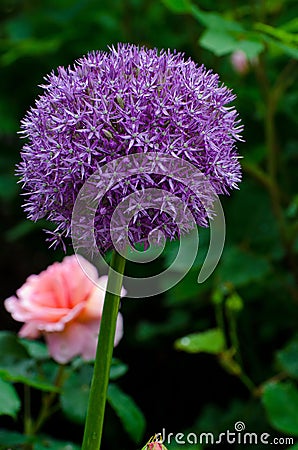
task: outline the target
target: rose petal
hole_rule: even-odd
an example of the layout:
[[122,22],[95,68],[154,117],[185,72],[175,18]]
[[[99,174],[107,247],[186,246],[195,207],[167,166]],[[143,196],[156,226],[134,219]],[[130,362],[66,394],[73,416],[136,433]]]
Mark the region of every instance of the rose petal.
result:
[[[32,302],[29,309],[27,308],[29,300],[25,302],[15,297],[10,297],[3,302],[7,311],[11,313],[12,317],[16,320],[22,322],[33,321],[39,323],[52,323],[57,322],[68,316],[74,317],[74,312],[78,313],[75,308],[73,313],[70,309],[59,308],[43,307]],[[80,309],[82,309],[84,305],[81,305]]]
[[[50,352],[54,359],[61,363],[66,363],[75,356],[80,355],[86,359],[94,359],[95,355],[107,281],[107,276],[98,278],[97,269],[81,256],[73,255],[65,258],[61,263],[55,263],[40,274],[28,277],[26,283],[17,291],[18,297],[13,296],[5,300],[4,305],[14,319],[25,323],[19,332],[19,336],[34,339],[43,334],[48,342]],[[123,319],[119,313],[114,342],[116,346],[123,335]],[[122,288],[121,295],[125,295],[126,291]]]
[[19,331],[18,335],[23,338],[36,339],[40,336],[40,332],[38,329],[37,325],[34,323],[30,322],[23,325],[21,329]]
[[74,322],[67,325],[63,331],[59,333],[48,333],[45,335],[51,356],[59,363],[64,364],[68,362],[76,356],[80,355],[86,359],[95,359],[96,347],[99,325],[99,321],[96,323],[89,323],[88,325]]
[[[103,308],[106,289],[108,278],[107,276],[102,276],[97,280],[96,285],[93,289],[89,298],[87,299],[84,310],[80,316],[79,321],[84,322],[97,319],[101,317]],[[126,291],[122,286],[121,293],[121,297],[126,295]]]
[[63,274],[65,286],[67,286],[68,292],[72,294],[69,299],[71,307],[82,301],[86,300],[92,291],[95,285],[98,278],[98,273],[96,268],[90,263],[86,259],[79,255],[73,255],[68,257],[64,258],[63,263],[66,262],[63,266]]
[[[94,320],[86,323],[70,322],[72,323],[67,324],[62,332],[45,333],[45,336],[51,356],[58,362],[65,365],[67,363],[76,356],[80,356],[86,360],[90,360],[95,359],[100,324],[100,320]],[[123,319],[120,313],[118,314],[114,344],[116,347],[123,335]]]

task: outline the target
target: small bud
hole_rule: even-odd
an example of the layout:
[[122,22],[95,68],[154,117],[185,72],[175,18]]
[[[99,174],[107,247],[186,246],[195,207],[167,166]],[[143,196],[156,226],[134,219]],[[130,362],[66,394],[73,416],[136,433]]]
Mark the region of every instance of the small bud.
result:
[[212,302],[216,305],[218,304],[222,304],[222,303],[224,299],[224,294],[222,290],[220,289],[216,289],[213,293],[211,298]]
[[226,303],[226,307],[231,311],[236,312],[240,312],[243,308],[243,301],[241,297],[236,293],[232,293],[227,299]]
[[233,67],[236,72],[242,75],[245,75],[249,70],[249,64],[248,59],[245,53],[241,50],[236,50],[231,56],[231,63]]
[[111,132],[107,130],[103,130],[104,135],[109,139],[113,138],[113,136]]
[[119,106],[123,109],[124,109],[124,102],[121,96],[119,95],[117,95],[116,98],[116,100]]
[[233,375],[237,376],[241,375],[242,371],[242,369],[240,365],[233,359],[235,353],[235,349],[229,349],[222,353],[221,354],[219,360],[224,369],[229,373]]
[[157,442],[151,442],[153,443],[149,443],[147,447],[148,449],[149,450],[164,450],[165,448],[161,443]]
[[142,449],[143,450],[167,450],[167,449],[162,443],[160,439],[161,434],[156,434],[155,436],[151,437],[147,443]]

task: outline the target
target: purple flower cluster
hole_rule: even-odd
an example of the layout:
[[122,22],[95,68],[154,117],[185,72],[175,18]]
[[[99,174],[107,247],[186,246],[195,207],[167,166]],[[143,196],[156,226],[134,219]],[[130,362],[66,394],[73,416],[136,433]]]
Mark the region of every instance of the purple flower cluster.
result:
[[[79,191],[88,178],[100,167],[119,157],[132,154],[153,152],[187,160],[207,177],[217,194],[225,194],[241,180],[240,165],[234,143],[241,138],[242,127],[239,122],[237,112],[233,106],[227,106],[235,97],[228,88],[220,84],[218,75],[175,52],[151,50],[128,44],[120,44],[108,52],[94,52],[78,60],[73,67],[60,68],[46,77],[47,84],[41,86],[44,91],[22,121],[22,135],[28,139],[21,152],[22,160],[17,168],[27,197],[25,209],[30,219],[35,220],[44,217],[58,225],[52,237],[54,244],[70,234],[72,210]],[[136,191],[148,188],[158,188],[179,196],[190,208],[198,225],[208,226],[208,215],[199,199],[194,199],[186,179],[186,184],[168,179],[166,171],[164,175],[143,174],[128,176],[112,187],[98,207],[95,219],[95,234],[99,249],[103,252],[112,247],[110,224],[114,209],[124,197]],[[140,211],[130,224],[129,237],[132,243],[145,242],[150,231],[156,228],[162,230],[166,237],[172,239],[177,237],[177,227],[173,219],[165,212],[152,210]]]

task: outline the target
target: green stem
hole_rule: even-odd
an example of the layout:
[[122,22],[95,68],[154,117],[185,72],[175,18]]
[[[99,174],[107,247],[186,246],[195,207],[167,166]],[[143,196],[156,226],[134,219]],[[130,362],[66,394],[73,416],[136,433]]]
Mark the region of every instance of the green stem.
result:
[[239,378],[242,382],[245,385],[252,395],[255,395],[256,386],[255,385],[251,379],[245,374],[247,373],[241,372],[241,375],[240,373]]
[[237,323],[235,315],[235,312],[231,311],[227,308],[227,317],[229,325],[229,333],[231,344],[233,348],[235,351],[235,359],[241,367],[243,366],[242,359],[240,351],[240,347],[239,342],[237,330]]
[[[98,341],[97,350],[91,387],[83,441],[82,450],[99,450],[101,443],[104,416],[106,400],[114,342],[116,326],[124,270],[126,259],[114,250],[109,272],[107,289],[104,304]],[[108,291],[117,292],[115,294]]]
[[32,427],[31,408],[31,397],[30,388],[29,386],[25,384],[24,387],[24,434],[29,437],[32,433]]
[[227,341],[225,335],[225,326],[223,306],[222,303],[218,303],[216,304],[215,305],[215,315],[216,319],[217,327],[221,330],[225,340],[224,347],[226,350],[227,348]]
[[[265,116],[264,120],[265,132],[265,139],[267,150],[267,173],[262,172],[259,168],[255,170],[252,166],[247,165],[246,169],[265,186],[271,198],[272,207],[276,220],[281,240],[285,253],[285,260],[297,283],[298,281],[298,272],[293,244],[293,240],[283,210],[283,199],[279,188],[278,173],[280,166],[278,142],[275,124],[275,117],[279,101],[288,87],[294,82],[297,73],[296,68],[297,64],[297,60],[292,60],[284,67],[273,86],[269,83],[265,64],[264,55],[261,55],[258,64],[256,64],[256,75],[260,85],[260,88],[263,94],[265,103]],[[295,287],[287,287],[294,300],[298,300],[298,291]]]
[[[40,429],[48,418],[52,415],[56,408],[52,408],[53,403],[57,397],[58,393],[54,391],[43,396],[42,401],[42,406],[39,414],[32,429],[32,434],[35,435]],[[60,365],[56,376],[55,382],[55,386],[59,388],[62,386],[64,379],[64,374],[65,366]]]

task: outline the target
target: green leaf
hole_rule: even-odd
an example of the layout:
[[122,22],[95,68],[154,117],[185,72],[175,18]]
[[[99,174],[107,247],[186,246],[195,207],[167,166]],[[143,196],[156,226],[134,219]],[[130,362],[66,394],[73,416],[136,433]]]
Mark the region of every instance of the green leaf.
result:
[[17,364],[16,366],[6,369],[0,368],[0,377],[6,380],[10,381],[14,383],[19,382],[39,390],[49,392],[58,392],[61,390],[48,381],[43,379],[41,375],[38,374],[38,371],[33,361],[28,360]]
[[295,59],[298,59],[298,50],[297,46],[293,46],[287,45],[281,42],[275,40],[269,37],[266,37],[266,41],[272,48],[277,50],[280,53],[285,54]]
[[216,354],[220,353],[224,350],[225,344],[225,340],[223,334],[221,330],[217,328],[202,332],[191,334],[177,340],[174,345],[177,350],[181,350],[190,353],[197,353],[204,352],[212,354]]
[[50,357],[48,350],[48,349],[45,343],[26,339],[19,339],[19,341],[25,348],[28,352],[31,357],[37,360],[42,360],[49,359]]
[[191,4],[190,0],[162,0],[166,7],[167,7],[172,11],[176,13],[189,13],[191,10]]
[[291,382],[281,383],[273,383],[271,382],[266,385],[263,392],[262,401],[267,413],[270,424],[278,430],[291,435],[298,436],[298,390]]
[[12,200],[17,194],[19,190],[16,180],[16,177],[12,175],[6,174],[1,174],[0,177],[0,198],[4,200]]
[[13,45],[7,46],[7,51],[1,56],[0,60],[0,64],[4,66],[10,65],[20,58],[29,56],[36,57],[57,51],[61,43],[60,43],[59,39],[54,37],[50,39],[41,39],[29,38],[23,39],[18,42],[14,42]]
[[212,52],[217,56],[221,56],[229,54],[238,48],[238,41],[231,35],[227,32],[223,30],[219,30],[214,28],[208,28],[202,35],[199,40],[199,44],[204,48]]
[[127,371],[128,370],[128,366],[121,361],[117,359],[113,358],[111,367],[110,372],[110,380],[115,380],[119,378],[124,375]]
[[224,31],[243,32],[246,30],[240,24],[234,21],[227,19],[221,15],[216,13],[210,12],[206,12],[202,10],[195,5],[191,5],[191,10],[193,17],[197,19],[200,23],[209,29],[213,29],[213,31],[217,31],[219,32]]
[[[189,233],[183,237],[183,251],[181,251],[180,245],[179,241],[175,241],[167,242],[165,250],[165,255],[166,267],[170,267],[174,262],[174,270],[176,274],[178,272],[185,273],[192,269],[199,270],[203,263],[208,251],[210,239],[210,230],[206,228],[198,229],[199,237],[199,245],[195,257],[195,259],[190,270],[190,257],[189,255],[193,253],[194,245],[194,237],[193,233]],[[177,257],[179,251],[179,259]]]
[[143,436],[145,428],[145,420],[144,416],[140,410],[131,397],[124,393],[118,386],[114,384],[110,384],[108,388],[107,399],[109,403],[112,407],[120,419],[124,428],[133,440],[138,443],[140,442]]
[[229,282],[237,287],[246,285],[254,281],[261,280],[267,275],[270,270],[270,266],[267,260],[251,252],[245,251],[235,246],[225,248],[217,273],[223,282]]
[[25,236],[34,231],[41,229],[44,225],[43,221],[38,222],[38,223],[30,221],[31,220],[23,220],[11,228],[6,231],[5,236],[6,240],[10,242],[12,242]]
[[278,352],[277,353],[277,360],[282,370],[286,371],[289,375],[298,378],[298,340],[296,339],[288,344],[284,349]]
[[264,50],[264,44],[259,36],[246,30],[237,22],[227,19],[220,14],[205,12],[193,5],[192,8],[192,13],[195,18],[207,28],[199,40],[199,44],[204,48],[219,56],[227,55],[237,50],[242,50],[247,55],[248,59],[253,59]]
[[199,40],[199,44],[204,48],[219,56],[227,55],[233,52],[238,50],[242,50],[246,54],[248,59],[252,60],[264,50],[264,44],[260,40],[250,39],[252,40],[239,39],[237,35],[223,28],[219,29],[211,27],[213,28],[209,28],[204,32]]
[[49,380],[44,378],[37,367],[36,362],[32,359],[27,351],[15,334],[3,330],[0,334],[0,346],[1,350],[0,355],[0,377],[7,381],[16,382],[20,382],[40,390],[49,391],[59,391],[59,389],[52,384]]
[[154,320],[150,322],[145,320],[138,323],[136,330],[136,338],[139,343],[144,342],[153,341],[154,339],[159,340],[163,336],[176,334],[181,332],[189,322],[190,318],[190,314],[184,309],[174,310],[168,312],[167,319],[160,322]]
[[65,382],[62,388],[60,399],[62,410],[68,418],[74,422],[82,424],[85,422],[89,396],[90,387],[93,371],[93,366],[85,364],[78,369],[77,371],[73,372]]
[[33,450],[80,450],[80,447],[74,443],[62,441],[58,441],[46,436],[42,436],[41,438],[38,438],[38,441],[34,443]]
[[296,17],[285,23],[281,26],[280,25],[280,29],[290,32],[298,33],[298,17]]
[[280,41],[285,44],[294,45],[298,46],[298,35],[293,33],[290,33],[284,30],[285,29],[277,28],[273,27],[267,24],[260,23],[256,23],[254,27],[255,29],[264,33]]
[[20,411],[21,403],[17,393],[13,386],[11,384],[4,381],[0,377],[0,415],[8,415],[14,418],[16,418],[18,412]]
[[256,23],[254,28],[260,32],[260,34],[265,42],[270,45],[271,48],[280,51],[293,58],[298,59],[298,37],[297,33],[288,33],[285,29],[279,28],[275,28],[269,25],[260,23]]
[[23,434],[3,429],[0,429],[0,450],[7,450],[8,446],[9,447],[17,448],[14,446],[21,445],[28,442],[28,437],[23,435]]
[[211,289],[213,279],[211,275],[204,283],[198,283],[197,281],[199,272],[197,268],[195,269],[191,269],[183,279],[177,284],[172,288],[168,290],[165,294],[166,300],[166,305],[171,307],[175,306],[184,305],[188,303],[192,303],[194,298],[202,298],[206,292],[207,292]]
[[30,444],[30,448],[33,450],[80,450],[79,446],[71,442],[67,441],[59,441],[54,439],[49,436],[44,435],[32,436],[26,436],[20,433],[15,432],[3,429],[0,429],[0,450],[21,450],[25,448],[24,444]]
[[[77,423],[83,424],[85,421],[87,410],[91,381],[93,373],[93,365],[87,364],[85,362],[81,361],[79,366],[70,375],[66,380],[62,388],[60,399],[62,410],[69,419]],[[127,366],[119,360],[113,359],[111,367],[110,379],[114,380],[122,376],[127,370]],[[74,392],[77,394],[74,396]]]
[[258,56],[264,49],[265,47],[263,42],[255,40],[241,40],[239,41],[238,42],[238,46],[236,50],[242,50],[246,55],[248,59],[252,60]]
[[287,218],[291,219],[295,219],[298,215],[298,194],[297,194],[295,195],[294,195],[286,211],[286,214]]
[[32,26],[30,23],[27,19],[25,15],[16,15],[18,16],[13,16],[13,18],[6,23],[6,31],[11,41],[20,41],[23,39],[29,38],[32,34]]
[[[12,103],[11,98],[7,93],[2,91],[0,101],[0,115],[1,119],[0,124],[0,132],[4,134],[13,134],[17,132],[19,125],[17,118],[17,110],[14,104]],[[12,197],[18,192],[17,179],[13,172],[13,166],[7,166],[10,173],[6,172],[7,173],[3,172],[0,177],[1,189],[1,197]],[[10,192],[2,192],[3,184]],[[2,170],[4,167],[2,165]]]
[[0,355],[0,366],[7,366],[12,365],[28,358],[28,353],[18,340],[17,336],[13,333],[8,331],[0,331],[0,346],[1,350]]

